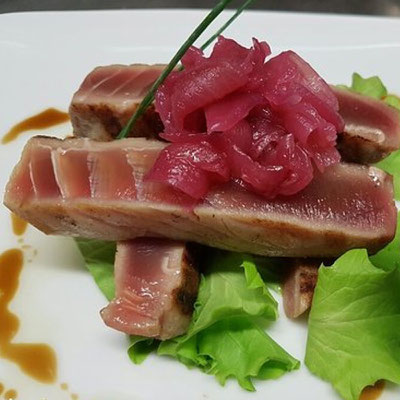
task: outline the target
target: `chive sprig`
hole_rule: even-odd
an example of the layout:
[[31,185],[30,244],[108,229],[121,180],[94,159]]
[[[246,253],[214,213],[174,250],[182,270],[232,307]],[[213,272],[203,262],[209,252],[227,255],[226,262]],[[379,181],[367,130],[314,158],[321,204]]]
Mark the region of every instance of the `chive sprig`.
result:
[[219,35],[233,23],[237,18],[254,0],[247,0],[240,6],[232,16],[232,17],[228,19],[228,21],[223,24],[202,46],[199,47],[203,50],[204,50],[216,39],[217,39]]

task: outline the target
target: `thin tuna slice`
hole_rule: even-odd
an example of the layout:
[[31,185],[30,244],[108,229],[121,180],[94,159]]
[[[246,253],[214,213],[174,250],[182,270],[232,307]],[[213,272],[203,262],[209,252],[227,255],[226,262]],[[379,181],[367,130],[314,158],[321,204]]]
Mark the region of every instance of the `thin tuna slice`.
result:
[[180,335],[186,332],[190,322],[194,303],[197,296],[199,281],[199,274],[193,263],[193,259],[184,243],[170,240],[149,238],[141,238],[133,240],[118,242],[115,262],[115,269],[116,295],[109,305],[100,312],[105,324],[126,334],[157,338],[164,340]]
[[347,90],[331,86],[339,102],[339,111],[345,122],[344,132],[339,135],[338,140],[338,147],[344,160],[351,162],[359,162],[367,164],[378,162],[392,152],[400,148],[400,117],[397,110],[382,101]]
[[[115,138],[134,112],[140,102],[147,93],[149,89],[165,67],[165,65],[148,65],[136,64],[134,65],[113,65],[95,68],[85,79],[78,90],[74,95],[69,109],[74,135],[93,138],[100,140],[110,140]],[[162,131],[162,123],[154,107],[150,107],[144,116],[136,122],[134,129],[130,136],[139,136],[154,137],[156,133]]]
[[[393,238],[396,226],[396,210],[393,198],[392,177],[377,168],[351,164],[338,164],[317,175],[308,187],[296,195],[268,199],[255,194],[232,182],[216,186],[203,200],[195,204],[184,194],[160,183],[147,182],[145,177],[160,152],[166,144],[141,138],[133,138],[110,142],[99,142],[86,139],[61,139],[36,137],[29,140],[6,188],[4,203],[11,210],[46,233],[109,240],[126,240],[144,236],[196,242],[218,248],[270,256],[303,257],[336,257],[353,248],[367,248],[371,253],[381,248]],[[107,168],[93,168],[89,162],[61,163],[55,154],[71,152],[85,160],[104,157],[112,162],[110,154],[123,153],[128,161],[123,168],[132,168],[132,175],[120,172],[125,179],[122,187],[129,187],[128,196],[121,196],[115,185],[104,185],[110,192],[100,198],[93,196],[94,190],[82,190],[82,198],[68,192],[69,182],[64,181],[75,175],[74,168],[81,169],[82,165],[87,165],[90,186],[102,180],[109,181]],[[59,197],[47,197],[34,192],[27,170],[34,167],[31,161],[35,152],[44,146],[53,149],[47,153],[51,159],[57,182],[60,187]]]
[[323,260],[319,259],[308,258],[306,259],[293,259],[291,267],[285,280],[282,289],[283,304],[286,316],[290,318],[297,318],[311,307],[314,291],[317,282],[318,274],[318,270]]

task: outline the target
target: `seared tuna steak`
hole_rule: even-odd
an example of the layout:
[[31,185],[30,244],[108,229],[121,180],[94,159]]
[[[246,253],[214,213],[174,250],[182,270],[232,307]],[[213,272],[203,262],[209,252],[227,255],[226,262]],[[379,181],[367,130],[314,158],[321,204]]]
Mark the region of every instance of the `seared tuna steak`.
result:
[[186,240],[224,249],[270,256],[303,257],[323,257],[338,256],[353,248],[366,248],[371,252],[377,251],[393,238],[396,225],[396,210],[393,198],[392,177],[377,168],[348,164],[339,164],[327,169],[324,174],[318,174],[307,188],[294,196],[281,196],[271,200],[255,194],[232,182],[220,185],[211,190],[203,201],[194,204],[191,198],[163,184],[147,181],[145,177],[165,144],[140,138],[133,138],[110,142],[98,142],[87,139],[61,139],[36,137],[29,140],[6,188],[4,203],[11,210],[46,233],[109,240],[125,240],[144,236]]

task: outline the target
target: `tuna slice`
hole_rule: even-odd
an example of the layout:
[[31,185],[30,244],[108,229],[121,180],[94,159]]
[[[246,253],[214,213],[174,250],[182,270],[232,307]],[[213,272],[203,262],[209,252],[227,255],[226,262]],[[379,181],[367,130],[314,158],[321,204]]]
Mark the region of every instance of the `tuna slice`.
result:
[[[69,110],[75,136],[81,136],[93,138],[100,140],[112,140],[127,122],[144,96],[165,67],[164,65],[145,65],[137,64],[128,66],[124,65],[113,65],[95,68],[85,79],[78,90],[74,95]],[[136,122],[134,129],[131,133],[132,136],[141,136],[152,137],[163,128],[161,121],[154,107],[150,107],[144,116]]]
[[386,104],[382,101],[332,86],[331,87],[339,101],[339,111],[345,122],[344,132],[339,136],[338,147],[344,160],[349,162],[374,163],[379,161],[400,147],[400,119],[398,111],[394,108]]
[[183,243],[164,239],[143,238],[118,243],[115,264],[116,297],[108,306],[101,311],[101,316],[107,325],[126,334],[157,338],[163,340],[171,338],[185,333],[190,323],[194,302],[197,296],[199,280],[199,274],[187,249]]
[[[126,123],[147,91],[149,87],[159,75],[165,66],[161,65],[137,65],[128,66],[120,65],[114,65],[96,68],[87,76],[72,100],[70,108],[70,114],[75,136],[94,138],[100,140],[110,140],[116,137],[120,130]],[[400,119],[396,110],[381,101],[331,86],[339,101],[339,113],[345,121],[345,128],[343,133],[339,135],[339,149],[343,158],[348,162],[373,163],[379,161],[391,152],[400,148]],[[154,137],[164,129],[159,116],[151,106],[130,135],[139,136]],[[98,85],[101,80],[105,82]]]
[[[396,209],[393,200],[392,178],[377,168],[348,164],[339,164],[326,170],[323,175],[318,174],[309,186],[299,194],[267,200],[232,182],[220,185],[211,191],[203,201],[194,205],[187,196],[160,183],[149,182],[143,179],[166,144],[141,138],[133,138],[110,142],[98,142],[87,139],[60,139],[36,137],[29,140],[6,188],[4,203],[12,211],[46,233],[110,240],[124,240],[145,236],[195,242],[224,249],[270,256],[305,257],[324,257],[337,256],[352,248],[366,248],[371,252],[377,251],[393,238],[396,225]],[[46,181],[36,182],[37,168],[47,177]],[[119,167],[101,168],[101,164],[106,158],[108,165]]]
[[290,318],[297,318],[311,307],[314,291],[317,282],[318,274],[318,269],[322,263],[321,259],[311,259],[293,259],[291,267],[285,280],[282,289],[283,304],[286,316]]

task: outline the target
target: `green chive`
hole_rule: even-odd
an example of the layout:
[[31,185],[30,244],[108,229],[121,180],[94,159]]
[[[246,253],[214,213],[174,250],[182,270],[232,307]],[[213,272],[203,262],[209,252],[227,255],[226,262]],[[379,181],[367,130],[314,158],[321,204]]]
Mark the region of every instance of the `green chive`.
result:
[[207,48],[224,30],[230,26],[243,11],[245,9],[255,0],[247,0],[240,6],[234,14],[226,23],[222,25],[220,29],[216,31],[216,33],[209,38],[200,48],[203,50]]
[[[154,95],[158,88],[178,63],[187,50],[226,7],[232,0],[221,0],[210,12],[192,33],[189,37],[179,49],[162,73],[152,86],[147,94],[137,108],[134,113],[125,126],[120,132],[116,139],[125,138],[129,133],[137,120],[151,104],[154,100]],[[247,5],[251,3],[254,0],[247,0],[225,24],[219,29],[217,34],[212,36],[202,47],[203,50],[206,47],[225,29],[237,18]]]
[[[255,0],[248,0],[240,6],[234,14],[221,28],[217,30],[217,32],[210,37],[200,48],[204,50],[216,39],[217,39],[219,35],[233,23],[242,12],[245,9]],[[177,69],[180,71],[184,69],[183,66],[182,66]]]

